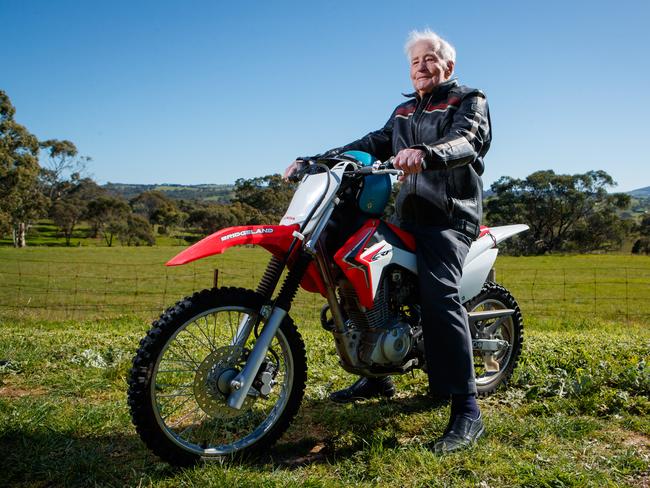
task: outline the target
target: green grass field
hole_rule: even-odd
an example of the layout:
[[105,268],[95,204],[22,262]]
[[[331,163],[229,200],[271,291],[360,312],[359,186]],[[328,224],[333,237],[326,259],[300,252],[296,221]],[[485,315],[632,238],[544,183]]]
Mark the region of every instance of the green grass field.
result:
[[[63,235],[52,221],[48,219],[42,219],[30,226],[26,236],[27,246],[61,247],[107,247],[105,240],[99,236],[95,238],[91,237],[91,228],[89,224],[85,222],[78,224],[75,228],[71,237],[69,246],[66,245],[66,241]],[[187,234],[194,241],[201,237],[189,231],[174,230],[173,235],[161,235],[156,232],[158,226],[154,226],[154,234],[156,241],[156,245],[167,246],[177,246],[188,245],[188,241],[184,240]],[[10,235],[0,236],[0,248],[5,247],[13,247],[13,241]],[[115,238],[113,244],[114,247],[120,247],[121,243]]]
[[[183,247],[156,246],[152,247],[82,247],[73,249],[37,247],[22,249],[0,248],[0,310],[22,317],[29,316],[55,318],[105,318],[123,314],[151,318],[180,298],[196,290],[212,286],[215,268],[219,269],[219,284],[256,288],[269,257],[265,250],[253,248],[235,248],[221,255],[171,269],[163,265]],[[594,317],[627,322],[634,321],[647,323],[650,319],[650,256],[620,255],[575,255],[569,256],[516,257],[504,256],[498,258],[496,268],[497,280],[511,290],[525,313],[540,317],[560,317],[571,318]],[[301,293],[298,298],[300,313],[307,313],[323,302],[322,297]]]
[[319,327],[316,312],[324,300],[314,295],[301,294],[292,313],[307,344],[309,373],[305,401],[291,429],[267,455],[251,461],[206,465],[183,471],[171,469],[146,450],[131,426],[126,401],[126,376],[134,352],[150,321],[160,310],[192,290],[211,286],[215,266],[220,269],[220,283],[252,287],[263,271],[268,254],[255,249],[239,249],[191,266],[168,269],[161,264],[182,248],[56,248],[0,249],[0,412],[0,486],[434,486],[649,486],[650,477],[650,330],[648,326],[650,258],[626,256],[502,257],[497,261],[497,280],[509,287],[522,304],[526,327],[524,355],[508,389],[482,400],[488,435],[470,451],[438,458],[425,447],[444,430],[448,407],[432,406],[426,396],[426,380],[423,372],[398,378],[397,398],[344,406],[329,403],[327,393],[354,380],[338,367],[331,336]]

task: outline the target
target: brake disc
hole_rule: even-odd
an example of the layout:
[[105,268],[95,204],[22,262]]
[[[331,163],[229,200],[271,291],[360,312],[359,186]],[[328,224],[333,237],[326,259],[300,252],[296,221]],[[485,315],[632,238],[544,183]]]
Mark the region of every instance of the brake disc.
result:
[[193,386],[195,399],[202,410],[212,418],[232,418],[240,416],[249,411],[255,401],[255,396],[247,395],[241,409],[234,409],[227,405],[226,401],[230,392],[229,383],[240,371],[239,363],[242,357],[243,349],[237,346],[225,346],[215,350],[206,357],[197,369]]

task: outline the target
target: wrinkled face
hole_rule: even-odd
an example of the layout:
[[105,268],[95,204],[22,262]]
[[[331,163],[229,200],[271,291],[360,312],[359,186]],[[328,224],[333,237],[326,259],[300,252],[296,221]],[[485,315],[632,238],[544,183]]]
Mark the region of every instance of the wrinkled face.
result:
[[411,48],[410,69],[410,75],[415,91],[421,96],[432,91],[436,86],[450,78],[453,71],[453,62],[444,63],[439,57],[430,42],[424,41],[419,41]]

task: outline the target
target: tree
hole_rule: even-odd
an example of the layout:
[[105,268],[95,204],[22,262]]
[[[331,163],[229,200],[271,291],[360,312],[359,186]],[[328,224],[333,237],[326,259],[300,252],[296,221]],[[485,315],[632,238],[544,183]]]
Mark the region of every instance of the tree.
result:
[[134,213],[144,216],[151,225],[156,224],[160,226],[162,234],[167,234],[171,228],[181,223],[186,216],[181,212],[173,201],[160,192],[156,191],[145,191],[136,197],[131,199],[129,203]]
[[292,198],[296,185],[286,181],[278,174],[248,179],[237,179],[235,183],[235,195],[234,202],[245,204],[256,209],[263,214],[267,216],[266,222],[276,222],[280,220],[284,214]]
[[56,200],[52,203],[49,214],[52,219],[66,239],[66,245],[69,246],[75,227],[86,215],[89,202],[104,194],[104,190],[89,178],[78,179],[75,172],[65,186],[61,185],[62,191]]
[[39,143],[41,150],[45,151],[48,157],[45,167],[41,168],[41,173],[40,177],[43,191],[50,200],[54,202],[60,198],[65,193],[69,181],[82,179],[82,175],[85,173],[87,163],[92,159],[85,156],[79,156],[75,144],[67,140],[62,140],[50,139]]
[[492,225],[519,222],[529,224],[530,231],[521,235],[515,246],[517,251],[529,254],[540,254],[559,251],[581,251],[608,250],[619,246],[629,230],[629,225],[618,216],[617,211],[627,208],[631,199],[625,194],[608,194],[606,189],[616,184],[605,171],[590,171],[584,174],[558,175],[551,170],[534,172],[523,180],[504,176],[490,187],[496,195],[486,202],[488,223]]
[[128,246],[134,245],[137,246],[144,244],[150,246],[155,245],[155,238],[153,234],[153,230],[147,219],[141,215],[134,214],[130,214],[127,219],[126,224],[119,233],[119,238],[122,243]]
[[115,236],[127,232],[128,228],[127,220],[130,213],[130,207],[126,202],[118,198],[103,196],[89,202],[84,216],[104,239],[107,245],[111,247]]
[[255,225],[265,223],[265,216],[258,210],[244,203],[237,202],[228,205],[218,204],[209,204],[196,208],[189,213],[187,220],[187,225],[195,227],[202,234],[207,235],[226,227],[244,225]]
[[650,254],[650,215],[646,215],[640,222],[636,227],[635,231],[639,237],[635,242],[632,249],[632,254],[639,254],[641,253]]
[[46,212],[47,202],[39,190],[38,179],[40,169],[37,157],[39,148],[37,138],[24,127],[14,121],[15,109],[6,93],[0,89],[0,233],[13,232],[14,247],[26,247],[25,234],[32,221]]

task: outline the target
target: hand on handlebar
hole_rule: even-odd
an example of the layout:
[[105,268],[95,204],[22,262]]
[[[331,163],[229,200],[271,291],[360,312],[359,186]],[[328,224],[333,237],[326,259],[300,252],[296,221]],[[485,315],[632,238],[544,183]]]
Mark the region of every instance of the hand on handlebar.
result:
[[407,148],[400,151],[398,153],[393,159],[392,163],[394,168],[402,170],[405,173],[397,179],[401,181],[405,179],[408,174],[417,173],[422,172],[425,168],[425,154],[423,150]]
[[282,178],[287,181],[291,179],[300,171],[304,165],[306,161],[299,159],[294,160],[286,169]]

